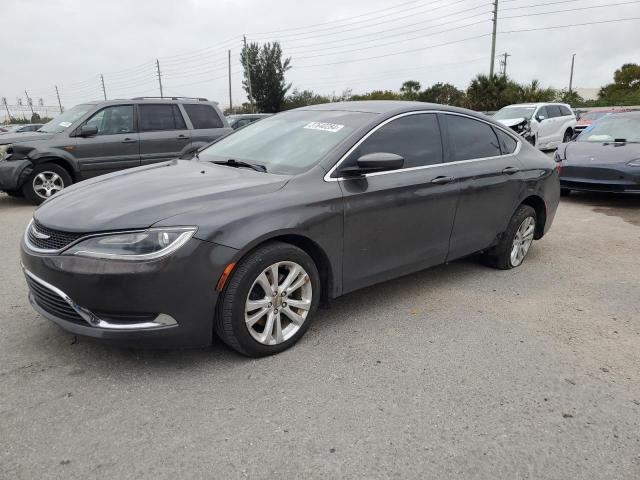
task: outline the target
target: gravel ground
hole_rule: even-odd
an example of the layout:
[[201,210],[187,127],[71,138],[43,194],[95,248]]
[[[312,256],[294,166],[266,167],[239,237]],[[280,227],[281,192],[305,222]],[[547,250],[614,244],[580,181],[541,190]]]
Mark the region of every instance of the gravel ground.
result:
[[0,479],[168,478],[287,478],[634,479],[640,478],[640,256],[640,198],[576,195],[562,201],[551,233],[535,244],[522,268],[504,272],[486,268],[471,258],[352,293],[336,301],[332,309],[322,311],[299,345],[275,357],[256,360],[242,358],[219,343],[208,349],[179,351],[139,351],[115,348],[70,336],[31,311],[19,265],[18,241],[33,209],[22,201],[0,195],[0,262],[4,270],[0,291]]

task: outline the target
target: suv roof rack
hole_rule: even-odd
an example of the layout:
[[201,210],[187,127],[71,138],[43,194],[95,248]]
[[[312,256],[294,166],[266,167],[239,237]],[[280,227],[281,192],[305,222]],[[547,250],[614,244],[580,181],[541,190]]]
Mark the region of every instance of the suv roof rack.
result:
[[181,99],[189,100],[208,101],[208,99],[203,97],[191,97],[175,96],[171,97],[163,96],[164,97],[156,96],[144,96],[140,97],[135,97],[131,99],[134,100],[155,99],[178,100],[183,100]]

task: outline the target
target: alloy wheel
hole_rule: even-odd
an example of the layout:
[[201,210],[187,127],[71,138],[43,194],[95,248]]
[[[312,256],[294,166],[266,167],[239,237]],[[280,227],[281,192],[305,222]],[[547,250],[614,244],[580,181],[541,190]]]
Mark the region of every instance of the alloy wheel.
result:
[[245,321],[248,331],[255,340],[264,345],[275,345],[285,342],[296,334],[304,322],[311,308],[313,291],[311,282],[308,274],[303,267],[294,262],[284,261],[275,263],[263,270],[253,283],[249,291],[245,306]]
[[517,230],[513,240],[510,256],[511,265],[515,267],[519,266],[524,259],[532,243],[535,231],[535,222],[534,218],[529,216],[524,219]]
[[52,171],[44,171],[34,176],[32,183],[33,189],[38,197],[45,199],[60,191],[64,188],[64,182],[61,176]]

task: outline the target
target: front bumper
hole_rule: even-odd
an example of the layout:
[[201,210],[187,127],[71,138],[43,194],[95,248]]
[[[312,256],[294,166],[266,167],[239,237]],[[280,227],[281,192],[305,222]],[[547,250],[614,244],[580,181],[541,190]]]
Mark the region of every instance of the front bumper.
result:
[[18,190],[22,185],[32,170],[32,164],[30,160],[23,159],[19,160],[6,160],[0,161],[0,191],[11,191]]
[[38,313],[74,334],[92,337],[131,347],[172,348],[206,346],[211,343],[215,308],[218,296],[215,286],[225,267],[237,254],[237,250],[192,238],[188,243],[172,255],[155,261],[145,262],[110,261],[72,256],[35,254],[22,244],[22,261],[30,291],[29,296],[30,302]]
[[560,178],[561,188],[570,190],[583,191],[615,193],[640,193],[640,167],[632,167],[625,165],[621,165],[617,167],[610,165],[595,165],[591,166],[573,165],[568,165],[562,164]]

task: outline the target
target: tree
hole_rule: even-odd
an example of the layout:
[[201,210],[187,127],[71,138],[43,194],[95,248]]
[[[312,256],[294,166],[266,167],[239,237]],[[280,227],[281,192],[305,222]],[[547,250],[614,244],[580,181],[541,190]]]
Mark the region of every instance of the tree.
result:
[[397,100],[403,97],[399,94],[390,90],[374,90],[372,92],[360,95],[352,95],[349,100],[353,101],[364,100]]
[[628,89],[640,88],[640,65],[634,64],[628,63],[630,64],[625,64],[619,69],[614,72],[614,80],[615,84]]
[[248,95],[255,103],[260,111],[268,113],[275,113],[281,110],[284,103],[286,94],[292,85],[285,82],[285,72],[291,68],[290,58],[282,59],[282,50],[278,42],[264,44],[261,48],[258,43],[251,43],[242,48],[240,59],[244,68],[244,75],[243,86]]
[[453,85],[448,83],[437,83],[432,86],[419,93],[418,100],[426,102],[449,105],[462,107],[466,105],[466,97],[465,92],[458,89]]
[[554,100],[556,96],[556,91],[551,88],[541,88],[539,80],[535,79],[528,84],[519,85],[518,102],[549,102]]
[[575,90],[570,91],[567,89],[562,89],[556,93],[555,101],[566,103],[573,107],[579,107],[587,105],[585,101]]
[[495,111],[505,106],[517,102],[519,86],[507,78],[501,75],[488,76],[483,74],[478,74],[471,82],[467,90],[467,100],[469,108],[481,111]]
[[606,105],[636,105],[640,104],[640,65],[636,64],[624,64],[621,68],[615,71],[614,76],[614,83],[609,84],[601,88],[599,92],[599,104]]
[[302,107],[304,106],[331,102],[333,99],[329,97],[317,94],[310,90],[304,90],[300,91],[296,89],[285,99],[282,110],[287,110]]
[[420,82],[413,80],[408,80],[403,83],[400,89],[400,92],[405,99],[410,100],[416,100],[420,91],[421,87]]

